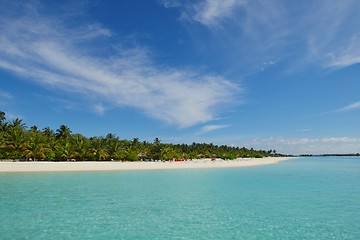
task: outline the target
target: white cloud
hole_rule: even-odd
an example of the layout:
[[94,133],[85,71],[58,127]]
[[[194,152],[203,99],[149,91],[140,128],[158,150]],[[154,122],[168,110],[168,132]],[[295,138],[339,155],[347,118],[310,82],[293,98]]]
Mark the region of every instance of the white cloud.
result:
[[303,129],[295,130],[298,132],[305,132],[312,131],[312,129],[308,128]]
[[183,5],[182,4],[180,0],[158,0],[159,2],[160,3],[164,5],[164,7],[169,8],[179,7]]
[[176,0],[158,0],[162,5],[167,8],[179,8],[181,12],[181,15],[180,19],[190,21],[196,22],[204,25],[210,28],[216,27],[220,27],[223,21],[232,17],[236,9],[243,4],[246,0],[202,0],[195,2],[187,2]]
[[231,17],[231,16],[237,7],[243,4],[243,1],[239,0],[205,0],[193,5],[194,13],[192,17],[194,21],[200,22],[200,23],[210,27],[218,25],[218,22],[221,22],[221,20]]
[[17,114],[14,114],[10,112],[4,112],[6,113],[5,118],[6,116],[7,121],[9,121],[13,120],[17,118],[20,119],[25,119],[25,117],[21,115]]
[[231,52],[225,54],[241,56],[238,65],[251,64],[258,66],[267,59],[278,58],[284,61],[291,61],[286,71],[295,71],[314,65],[326,68],[341,68],[360,63],[360,29],[356,23],[360,21],[360,16],[357,11],[360,7],[360,1],[355,0],[337,1],[326,0],[320,1],[315,0],[304,2],[299,1],[291,4],[284,0],[265,1],[257,0],[201,0],[194,3],[185,3],[176,6],[182,11],[182,18],[194,23],[200,23],[219,35],[220,43],[225,44]]
[[[14,99],[13,95],[12,95],[8,92],[0,90],[0,107],[2,108],[6,108],[7,105]],[[0,111],[2,110],[4,109],[0,109]]]
[[0,90],[0,99],[9,100],[13,99],[14,98],[13,95],[8,92]]
[[360,109],[360,101],[356,102],[355,102],[343,107],[336,111],[339,112],[350,111]]
[[93,109],[97,114],[102,115],[106,110],[106,108],[102,105],[104,104],[99,103],[97,105],[96,103],[93,107]]
[[358,10],[360,6],[360,2],[355,0],[350,0],[346,1],[335,1],[314,2],[312,9],[308,14],[304,14],[304,18],[305,22],[301,26],[310,28],[305,32],[308,36],[308,42],[309,46],[308,51],[308,60],[313,59],[321,64],[325,67],[332,68],[346,67],[360,62],[360,29],[353,23],[360,21]]
[[324,143],[349,143],[360,142],[360,139],[347,137],[333,137],[329,138],[323,138],[320,140]]
[[[27,80],[65,92],[79,94],[85,98],[90,95],[93,100],[97,101],[101,100],[103,105],[94,108],[99,112],[103,112],[107,104],[137,108],[149,116],[182,127],[187,127],[212,120],[216,117],[220,105],[234,101],[234,93],[238,91],[240,87],[220,76],[169,67],[157,67],[150,58],[147,49],[135,46],[125,48],[119,43],[107,44],[111,40],[112,32],[98,24],[93,24],[83,27],[65,28],[60,19],[46,18],[35,13],[14,19],[10,17],[0,16],[0,67],[20,75]],[[112,54],[104,56],[104,52],[112,52]]]
[[338,153],[356,153],[360,152],[360,138],[344,137],[335,137],[313,138],[294,138],[272,137],[267,138],[258,138],[248,141],[246,145],[259,149],[276,149],[277,152],[291,154],[315,154]]
[[209,125],[202,127],[200,133],[201,134],[202,134],[216,130],[221,129],[223,129],[229,127],[228,125]]

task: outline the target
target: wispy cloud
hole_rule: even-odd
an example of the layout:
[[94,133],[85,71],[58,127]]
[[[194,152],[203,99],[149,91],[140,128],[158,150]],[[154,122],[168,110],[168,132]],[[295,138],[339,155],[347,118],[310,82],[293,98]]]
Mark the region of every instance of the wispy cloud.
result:
[[357,10],[360,6],[360,2],[355,0],[349,0],[347,1],[325,1],[323,2],[315,1],[311,10],[304,14],[304,21],[301,25],[302,28],[308,27],[308,30],[304,32],[307,34],[308,50],[308,62],[312,59],[317,61],[325,67],[332,68],[346,67],[360,62],[360,45],[359,41],[360,33],[360,29],[352,23],[360,21],[360,17]]
[[190,3],[188,2],[173,0],[158,0],[164,7],[169,8],[179,8],[181,11],[181,15],[180,19],[183,20],[200,23],[210,28],[214,28],[221,27],[222,22],[227,19],[232,17],[238,7],[242,5],[246,1],[240,0],[202,0],[195,2]]
[[227,44],[233,54],[239,54],[245,63],[261,65],[266,59],[279,58],[283,61],[289,61],[289,71],[295,70],[314,65],[326,68],[339,68],[350,66],[360,62],[360,30],[355,22],[360,22],[358,11],[360,7],[360,2],[356,0],[338,1],[325,0],[321,1],[312,0],[305,3],[301,2],[290,4],[284,0],[267,1],[253,0],[200,0],[193,3],[187,2],[177,6],[182,12],[182,18],[204,26],[213,31],[219,30],[219,34],[223,44]]
[[95,105],[94,111],[101,112],[105,111],[107,104],[137,108],[149,116],[182,127],[187,127],[212,120],[216,117],[222,104],[234,101],[234,94],[239,90],[238,86],[221,76],[188,70],[166,67],[159,67],[154,64],[147,49],[140,46],[124,47],[120,42],[114,42],[112,31],[97,23],[68,28],[61,18],[52,18],[43,16],[34,11],[17,18],[4,15],[0,16],[0,67],[22,76],[23,78],[54,89],[69,93],[79,94],[85,98],[89,95],[95,103],[101,101],[103,105]]
[[244,1],[238,0],[205,0],[193,5],[194,12],[192,18],[194,20],[209,27],[214,27],[218,26],[218,23],[227,18],[231,17],[237,7],[242,5]]
[[295,131],[299,132],[308,132],[313,130],[309,128],[306,128],[297,130]]
[[201,134],[207,133],[213,131],[221,129],[227,128],[230,126],[226,125],[207,125],[203,127],[202,126],[200,133]]
[[4,91],[1,91],[0,89],[0,107],[5,108],[9,103],[11,101],[14,99],[13,95],[8,92]]
[[165,6],[163,7],[170,8],[178,7],[182,6],[182,4],[180,0],[158,0],[159,3],[163,5]]
[[250,140],[248,143],[249,146],[256,147],[260,149],[275,149],[279,152],[293,154],[313,154],[336,153],[355,153],[359,152],[360,138],[346,137],[333,137],[311,138],[294,138],[272,137],[267,138],[258,138]]
[[16,119],[16,118],[20,119],[24,119],[26,118],[22,115],[16,114],[9,112],[5,111],[6,115],[6,119],[9,121],[10,119],[10,121]]
[[12,94],[8,92],[2,91],[0,89],[0,99],[9,100],[10,100],[14,98]]
[[336,112],[344,112],[351,111],[355,110],[360,109],[360,101],[356,102],[355,102],[345,106],[337,110]]
[[102,103],[98,103],[93,106],[93,110],[98,114],[100,115],[105,114],[103,113],[107,110],[106,109],[103,105]]
[[346,137],[333,137],[329,138],[323,138],[322,137],[321,142],[326,143],[351,143],[360,142],[360,139],[356,138]]

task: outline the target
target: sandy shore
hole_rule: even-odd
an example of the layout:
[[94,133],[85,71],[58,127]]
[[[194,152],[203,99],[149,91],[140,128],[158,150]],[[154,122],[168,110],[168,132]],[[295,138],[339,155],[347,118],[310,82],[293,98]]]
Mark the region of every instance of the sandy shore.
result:
[[0,162],[0,172],[52,172],[85,171],[114,171],[137,170],[154,170],[177,169],[188,169],[211,168],[224,168],[247,167],[273,164],[290,159],[283,157],[267,157],[269,158],[251,159],[243,159],[229,160],[225,161],[220,159],[213,161],[206,159],[192,160],[184,162]]

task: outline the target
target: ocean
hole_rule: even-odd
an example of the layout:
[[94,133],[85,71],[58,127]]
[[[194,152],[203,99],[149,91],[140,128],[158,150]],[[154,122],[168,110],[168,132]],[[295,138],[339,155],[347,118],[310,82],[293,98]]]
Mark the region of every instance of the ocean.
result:
[[360,158],[352,157],[308,157],[298,158],[272,165],[244,168],[163,170],[103,172],[23,173],[0,173],[0,240],[12,239],[141,239],[327,239],[360,239]]

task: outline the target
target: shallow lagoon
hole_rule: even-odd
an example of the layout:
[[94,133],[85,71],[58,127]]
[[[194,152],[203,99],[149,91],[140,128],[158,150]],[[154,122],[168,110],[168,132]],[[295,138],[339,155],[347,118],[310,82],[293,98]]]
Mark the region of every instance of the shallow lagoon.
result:
[[315,157],[290,160],[274,165],[244,168],[222,169],[153,170],[149,171],[56,173],[22,173],[0,174],[0,239],[7,239],[360,239],[360,158],[348,157]]

